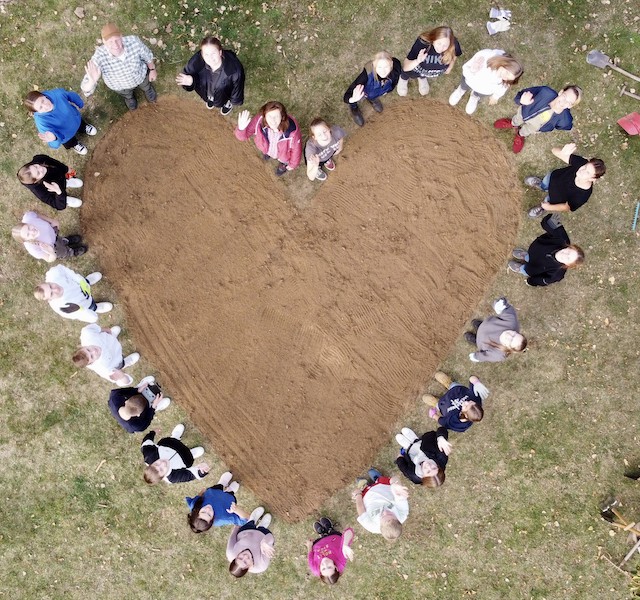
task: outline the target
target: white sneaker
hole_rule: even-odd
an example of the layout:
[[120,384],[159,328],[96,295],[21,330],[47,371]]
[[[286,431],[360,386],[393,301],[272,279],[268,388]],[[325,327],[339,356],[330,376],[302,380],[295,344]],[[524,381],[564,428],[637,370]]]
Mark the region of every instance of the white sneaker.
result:
[[79,199],[74,197],[68,196],[67,195],[66,204],[67,206],[73,208],[78,208],[83,205],[82,204],[82,200]]
[[177,424],[172,431],[170,438],[180,439],[184,433],[186,427],[182,424]]
[[232,479],[232,473],[228,471],[227,471],[220,476],[218,483],[218,485],[222,485],[224,489],[228,486]]
[[261,519],[259,524],[257,525],[259,526],[268,529],[271,523],[272,519],[272,515],[268,513],[266,513]]
[[67,180],[66,185],[69,188],[79,188],[83,186],[83,182],[82,180],[78,178],[72,177]]
[[168,397],[164,397],[155,409],[156,412],[162,411],[168,408],[172,400]]
[[457,105],[465,93],[465,89],[464,91],[459,85],[453,92],[450,96],[449,99],[449,103],[452,107],[453,106]]
[[408,92],[408,80],[405,80],[401,77],[398,81],[397,85],[396,90],[399,96],[403,97],[407,96]]
[[155,377],[150,375],[151,376],[146,376],[142,379],[140,381],[136,387],[140,387],[145,384],[149,385],[155,383]]
[[95,312],[98,314],[102,314],[110,312],[113,308],[113,304],[109,302],[98,302],[97,305]]
[[232,481],[224,490],[224,491],[235,494],[236,493],[237,493],[240,487],[240,483],[236,481]]
[[80,155],[86,155],[88,151],[86,147],[82,144],[78,142],[73,148],[74,151]]
[[198,458],[203,455],[205,451],[203,447],[195,447],[191,449],[191,453],[194,459]]
[[118,337],[121,332],[121,327],[116,325],[111,327],[110,328],[111,333],[116,337]]
[[253,521],[257,526],[258,521],[262,518],[265,512],[265,508],[261,506],[257,506],[251,513],[249,517],[249,521]]
[[478,105],[479,100],[479,96],[472,92],[465,108],[465,112],[470,115],[474,113]]
[[121,387],[130,387],[133,381],[133,377],[129,375],[126,375],[126,379],[120,383],[118,383],[118,386]]
[[90,124],[87,124],[85,127],[85,133],[90,136],[95,136],[97,132],[97,128]]
[[430,90],[430,86],[429,82],[427,78],[422,78],[422,77],[418,79],[419,93],[424,96],[424,95],[428,95]]
[[140,358],[140,354],[136,352],[134,352],[124,358],[124,368],[128,368],[128,367],[132,366],[138,362]]
[[89,285],[93,285],[100,281],[102,278],[102,274],[99,272],[93,272],[85,277],[85,278],[89,284]]

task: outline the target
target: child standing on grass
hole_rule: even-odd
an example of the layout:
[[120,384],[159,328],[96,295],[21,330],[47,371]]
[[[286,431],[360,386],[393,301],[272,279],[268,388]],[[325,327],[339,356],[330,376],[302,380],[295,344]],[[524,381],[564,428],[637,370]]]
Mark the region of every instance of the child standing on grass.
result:
[[356,508],[358,515],[358,521],[364,528],[373,533],[380,534],[389,541],[394,541],[402,535],[402,524],[407,518],[409,513],[408,496],[408,490],[405,486],[401,485],[396,477],[391,478],[385,477],[376,469],[372,468],[368,471],[370,481],[364,478],[357,479],[358,488],[352,492],[352,498],[356,504]]
[[489,391],[476,376],[470,376],[469,381],[473,387],[469,388],[451,380],[449,376],[439,370],[434,376],[435,380],[447,388],[447,392],[439,399],[429,394],[423,395],[423,401],[433,407],[429,409],[429,417],[437,421],[440,426],[456,432],[463,432],[472,426],[474,422],[478,422],[482,420],[484,412],[481,404],[489,396]]
[[316,180],[324,182],[327,178],[327,173],[323,170],[323,166],[327,171],[334,171],[336,167],[333,157],[337,156],[342,150],[346,131],[337,125],[330,126],[326,121],[320,118],[315,118],[310,125],[310,136],[306,143],[305,150],[305,159],[307,163],[307,175],[310,181]]
[[441,486],[445,480],[445,471],[452,445],[448,441],[448,430],[444,427],[439,427],[437,431],[428,431],[419,438],[415,432],[405,426],[395,438],[402,448],[395,462],[401,472],[415,484],[421,484],[427,487],[434,488]]
[[423,32],[416,40],[403,62],[403,70],[397,85],[397,92],[399,96],[406,96],[408,92],[408,81],[417,78],[420,95],[427,95],[430,89],[429,80],[451,73],[458,56],[462,54],[460,46],[450,27],[442,26],[431,30]]
[[255,574],[265,572],[275,554],[274,546],[275,540],[269,529],[272,519],[271,515],[265,512],[264,507],[257,507],[251,514],[247,523],[241,526],[235,525],[227,544],[226,555],[230,563],[229,572],[236,578],[242,577],[248,572]]
[[22,166],[17,173],[18,180],[41,201],[57,210],[63,210],[68,206],[78,208],[83,204],[79,198],[67,195],[67,188],[81,188],[84,182],[75,176],[75,171],[63,163],[43,154],[33,156],[32,161]]
[[462,78],[459,85],[450,96],[449,105],[456,106],[467,91],[471,92],[465,111],[468,115],[474,113],[481,98],[488,97],[490,105],[494,105],[508,90],[511,86],[517,83],[523,72],[521,64],[514,58],[500,49],[485,49],[478,52],[467,62],[462,66]]
[[308,562],[312,574],[318,577],[325,583],[331,585],[336,583],[346,567],[347,560],[352,561],[354,557],[353,551],[350,547],[353,541],[354,533],[352,528],[347,528],[342,534],[335,529],[331,520],[326,517],[322,517],[314,523],[314,529],[320,537],[314,541],[307,540]]

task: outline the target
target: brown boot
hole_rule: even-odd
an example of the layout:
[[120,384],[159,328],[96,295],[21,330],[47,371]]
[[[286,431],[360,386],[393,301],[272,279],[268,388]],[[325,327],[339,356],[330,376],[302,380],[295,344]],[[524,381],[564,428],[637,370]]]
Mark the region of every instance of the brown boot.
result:
[[448,389],[452,383],[452,381],[450,377],[443,372],[439,371],[434,374],[434,379],[443,386]]
[[424,394],[422,397],[422,401],[429,406],[434,407],[438,405],[439,399],[434,396],[430,394]]

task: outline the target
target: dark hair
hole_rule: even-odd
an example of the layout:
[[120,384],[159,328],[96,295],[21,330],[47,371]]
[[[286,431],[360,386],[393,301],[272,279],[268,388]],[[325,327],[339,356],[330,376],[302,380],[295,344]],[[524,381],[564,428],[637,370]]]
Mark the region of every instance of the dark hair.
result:
[[200,44],[200,48],[201,48],[206,45],[212,45],[218,48],[218,50],[222,51],[223,50],[222,45],[220,41],[217,37],[213,36],[205,36],[202,40]]
[[279,127],[278,126],[279,131],[283,132],[287,130],[289,126],[289,120],[286,108],[283,104],[277,101],[269,101],[260,108],[259,111],[261,113],[263,121],[265,121],[266,113],[275,110],[279,110],[281,117],[281,121]]
[[483,408],[475,402],[472,402],[472,405],[468,407],[466,411],[461,411],[461,416],[466,419],[473,422],[478,422],[482,420],[484,413]]
[[46,97],[43,94],[37,91],[32,91],[28,93],[23,101],[24,106],[28,109],[31,114],[33,114],[36,112],[34,106],[35,101],[42,97]]
[[594,166],[595,172],[595,178],[598,179],[603,176],[606,172],[606,168],[605,164],[603,160],[598,158],[591,158],[588,162]]
[[337,570],[337,566],[335,570],[329,577],[322,575],[320,577],[321,581],[329,585],[332,585],[336,583],[340,577],[341,573]]
[[513,353],[519,353],[524,351],[527,347],[528,342],[525,336],[517,332],[521,336],[522,340],[518,348],[510,348],[498,343],[491,341],[488,342],[488,345],[501,351],[506,355]]
[[323,118],[317,117],[312,120],[309,126],[309,133],[313,138],[313,134],[312,130],[314,126],[315,127],[319,125],[324,125],[328,128],[330,129],[330,127],[328,123]]
[[[28,164],[22,166],[17,173],[17,177],[21,183],[27,185],[34,184],[42,180],[44,176],[41,179],[37,180],[31,175],[30,168],[33,164]],[[40,163],[33,163],[36,164],[40,164],[40,166],[47,166]]]
[[496,72],[499,68],[504,68],[514,76],[514,79],[510,81],[503,81],[504,84],[511,86],[517,83],[524,72],[522,65],[514,57],[509,54],[501,54],[503,55],[498,55],[491,58],[486,61],[486,66]]
[[445,471],[439,466],[438,471],[435,475],[424,477],[422,479],[422,485],[429,488],[435,488],[439,487],[444,483],[445,479]]
[[237,565],[235,559],[229,564],[229,570],[230,574],[237,578],[243,577],[248,571],[248,569],[243,567],[242,568]]
[[89,359],[87,356],[86,350],[84,347],[80,347],[74,354],[72,357],[72,362],[76,368],[82,368],[86,367],[89,363]]
[[195,533],[199,533],[204,532],[211,528],[213,524],[213,518],[210,523],[199,517],[199,513],[204,503],[204,497],[199,495],[195,502],[191,511],[187,516],[188,523],[191,529]]

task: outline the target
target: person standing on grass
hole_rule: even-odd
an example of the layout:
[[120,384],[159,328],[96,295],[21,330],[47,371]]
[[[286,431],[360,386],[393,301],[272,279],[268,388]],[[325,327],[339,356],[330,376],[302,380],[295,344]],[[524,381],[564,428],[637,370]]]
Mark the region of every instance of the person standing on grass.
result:
[[469,359],[473,362],[500,362],[506,359],[510,354],[523,352],[527,345],[527,340],[521,333],[515,308],[509,304],[506,298],[502,297],[494,302],[493,307],[496,314],[483,320],[473,320],[472,325],[478,332],[466,331],[464,337],[466,341],[477,347],[477,351],[469,354]]
[[307,165],[307,175],[310,181],[326,181],[327,175],[323,168],[330,172],[335,170],[336,166],[333,158],[339,154],[343,149],[344,139],[347,135],[345,130],[336,125],[330,126],[323,118],[315,118],[310,125],[310,136],[306,143],[305,150],[305,158]]
[[263,105],[252,119],[248,110],[242,111],[238,117],[238,124],[235,130],[235,135],[238,140],[245,141],[253,137],[255,145],[262,153],[264,160],[274,159],[278,161],[278,165],[275,171],[277,177],[297,168],[300,164],[302,152],[300,128],[295,118],[287,113],[285,106],[281,102],[271,101]]
[[332,521],[325,516],[314,523],[314,529],[320,537],[314,541],[307,539],[308,562],[311,573],[325,583],[331,585],[336,583],[346,568],[347,560],[353,561],[354,555],[351,545],[354,537],[354,532],[352,528],[348,528],[342,533],[335,529]]
[[517,60],[503,50],[499,49],[483,49],[478,52],[462,66],[462,78],[460,84],[449,97],[449,104],[453,106],[457,105],[466,92],[470,91],[470,97],[465,108],[466,114],[473,114],[476,109],[481,98],[489,98],[489,104],[494,105],[509,89],[513,85],[518,82],[523,73],[523,68]]
[[534,240],[527,251],[518,247],[513,250],[514,260],[508,262],[509,269],[526,277],[528,286],[548,286],[563,279],[568,269],[578,268],[584,261],[584,252],[580,247],[572,244],[566,231],[559,221],[558,215],[554,214],[543,218],[541,224],[546,233]]
[[101,35],[104,44],[98,47],[85,67],[85,75],[81,83],[81,88],[86,97],[93,94],[101,76],[107,87],[123,97],[128,110],[135,110],[138,105],[135,95],[136,88],[142,89],[148,102],[153,103],[157,101],[157,95],[152,83],[157,79],[157,72],[152,52],[138,37],[132,35],[123,37],[118,27],[112,23],[108,23],[102,28]]
[[587,159],[575,154],[576,146],[573,142],[560,148],[553,148],[551,153],[570,166],[551,171],[542,178],[535,176],[525,177],[524,184],[547,193],[543,202],[530,209],[528,213],[529,217],[534,218],[540,217],[546,212],[574,212],[587,202],[592,194],[594,182],[606,173],[606,167],[604,162],[598,158]]
[[12,237],[22,243],[27,252],[35,258],[50,263],[56,260],[80,256],[86,253],[88,247],[82,244],[82,239],[80,235],[71,235],[67,237],[59,237],[59,223],[58,219],[52,219],[35,211],[29,211],[23,215],[22,224],[12,227]]
[[114,305],[109,302],[96,303],[92,296],[91,286],[102,279],[102,274],[98,272],[92,273],[85,277],[63,265],[56,265],[48,270],[45,276],[45,282],[35,287],[34,296],[37,300],[46,301],[55,312],[64,318],[82,321],[88,323],[95,323],[98,319],[98,315],[110,312]]
[[422,401],[431,406],[428,412],[429,417],[437,421],[439,426],[453,431],[462,433],[471,427],[474,423],[482,420],[484,413],[482,402],[489,396],[489,391],[476,376],[472,376],[468,379],[472,386],[469,388],[451,380],[449,376],[439,370],[433,377],[443,386],[447,388],[447,392],[439,399],[429,394],[423,395]]
[[82,201],[78,198],[66,195],[67,188],[77,189],[82,187],[83,183],[81,179],[75,177],[75,171],[59,161],[47,155],[38,154],[28,163],[22,166],[17,173],[18,180],[40,200],[49,206],[57,210],[63,210],[68,206],[75,208],[82,206]]
[[352,498],[355,502],[358,515],[358,522],[367,530],[373,533],[380,534],[389,541],[394,541],[402,535],[402,524],[407,518],[409,513],[408,496],[408,490],[405,486],[401,485],[396,477],[391,478],[385,477],[374,468],[368,470],[370,481],[364,478],[357,479],[358,487],[352,494]]
[[234,525],[227,544],[226,553],[227,560],[230,562],[229,571],[236,578],[242,577],[248,573],[261,573],[267,570],[271,560],[275,555],[275,538],[269,529],[272,519],[271,515],[265,512],[264,507],[258,507],[250,514],[248,522],[241,526]]
[[352,118],[358,126],[363,126],[365,122],[359,104],[363,99],[367,100],[375,111],[379,113],[383,112],[383,105],[379,98],[392,91],[397,85],[402,69],[400,61],[384,50],[376,54],[371,61],[366,64],[362,71],[345,92],[343,99],[349,106]]
[[246,524],[250,517],[249,513],[237,505],[235,495],[239,489],[240,485],[237,481],[232,481],[232,472],[225,472],[220,478],[218,484],[203,490],[195,497],[185,499],[190,511],[187,518],[191,530],[195,533],[207,532],[212,526],[218,526],[234,525],[241,526]]
[[212,36],[207,36],[201,41],[200,51],[193,55],[183,70],[176,78],[176,83],[181,86],[187,91],[195,91],[205,103],[208,109],[219,108],[223,116],[230,114],[234,106],[239,106],[243,104],[244,98],[245,73],[243,66],[235,53],[230,50],[223,50],[220,40]]
[[143,477],[146,483],[153,485],[162,481],[170,484],[188,482],[205,477],[210,471],[209,464],[203,463],[194,466],[195,459],[204,454],[204,448],[200,446],[192,448],[187,447],[181,440],[185,428],[183,424],[177,424],[169,437],[160,439],[156,444],[154,440],[156,431],[151,431],[142,439],[141,450],[146,466]]
[[428,431],[420,437],[408,427],[404,427],[395,437],[401,448],[400,453],[395,462],[402,474],[415,484],[431,488],[441,487],[445,480],[445,471],[452,446],[448,441],[448,430],[444,427],[439,427],[437,431]]
[[142,395],[144,389],[155,382],[155,377],[147,376],[135,387],[114,388],[110,394],[108,404],[111,413],[121,427],[129,433],[136,433],[145,431],[150,425],[156,413],[168,409],[171,399],[163,396],[162,392],[156,394],[153,400],[148,400]]
[[73,363],[76,368],[87,368],[93,371],[103,378],[122,387],[131,385],[133,378],[129,375],[124,373],[123,369],[131,366],[137,363],[140,357],[139,353],[132,353],[123,359],[122,352],[122,347],[118,339],[121,329],[118,325],[107,328],[101,328],[96,324],[88,324],[81,331],[80,342],[81,346],[74,354],[72,358]]
[[38,132],[38,137],[52,148],[57,150],[61,145],[66,149],[73,149],[77,154],[86,155],[88,149],[76,138],[79,131],[94,137],[98,131],[95,127],[84,120],[79,111],[85,105],[79,95],[72,91],[57,88],[42,92],[32,91],[27,94],[23,103],[33,117]]
[[572,129],[573,119],[570,110],[579,103],[582,97],[582,89],[575,85],[569,85],[562,89],[560,93],[547,86],[532,87],[521,90],[515,97],[515,103],[519,105],[518,111],[514,117],[495,120],[494,127],[498,129],[509,129],[513,128],[516,130],[513,144],[513,152],[518,153],[523,149],[526,137],[538,132],[549,132],[555,129],[568,131]]
[[447,26],[442,26],[428,31],[424,31],[416,40],[403,62],[402,70],[397,87],[398,96],[407,96],[409,80],[417,78],[419,93],[423,96],[428,94],[430,89],[429,80],[448,74],[452,71],[457,58],[462,52],[459,44],[451,28]]

